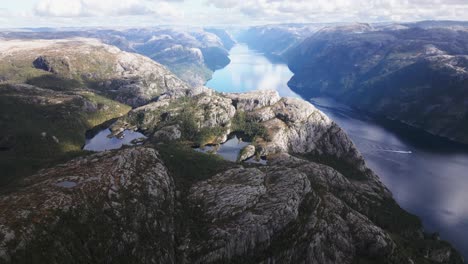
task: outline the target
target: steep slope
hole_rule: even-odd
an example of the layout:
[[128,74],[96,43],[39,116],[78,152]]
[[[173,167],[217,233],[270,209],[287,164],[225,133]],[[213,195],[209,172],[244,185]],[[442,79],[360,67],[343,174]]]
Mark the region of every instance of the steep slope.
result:
[[265,52],[270,57],[279,58],[283,58],[283,55],[290,49],[301,43],[301,41],[306,38],[321,27],[320,25],[273,25],[269,26],[262,26],[252,27],[239,33],[238,40],[249,45],[253,49]]
[[225,30],[220,28],[204,28],[205,31],[208,32],[212,33],[219,37],[223,44],[226,49],[229,50],[235,45],[236,41],[235,41],[233,36]]
[[468,128],[467,124],[468,110],[467,100],[468,82],[468,32],[443,29],[430,29],[410,28],[410,29],[383,31],[375,30],[363,33],[335,32],[319,32],[305,41],[289,54],[289,65],[295,75],[289,83],[292,89],[306,97],[321,95],[331,96],[354,106],[422,128],[434,134],[441,135],[460,142],[468,143]]
[[188,86],[165,68],[151,60],[140,55],[123,52],[118,49],[90,39],[70,39],[68,40],[12,40],[0,42],[0,124],[2,128],[0,132],[0,185],[5,184],[15,179],[29,174],[39,168],[50,165],[69,157],[83,154],[81,148],[85,142],[85,132],[90,129],[104,122],[125,115],[134,106],[145,104],[163,94],[185,93]]
[[138,40],[133,40],[134,44],[132,46],[137,52],[145,55],[167,66],[182,79],[193,86],[203,85],[210,79],[213,72],[229,64],[228,52],[222,41],[217,35],[201,29],[182,30],[178,29],[162,29],[158,30],[140,30],[138,36]]
[[[400,208],[373,172],[369,170],[353,144],[339,127],[313,106],[301,100],[280,98],[276,92],[259,92],[247,94],[219,94],[207,89],[195,89],[189,96],[161,97],[157,101],[134,110],[119,120],[114,128],[137,126],[151,138],[145,145],[91,155],[45,170],[27,179],[16,189],[0,195],[0,258],[6,262],[36,262],[59,263],[71,258],[78,263],[101,262],[126,263],[259,263],[462,263],[461,257],[448,244],[425,235],[422,231],[420,221]],[[257,151],[268,157],[268,165],[238,164],[221,160],[215,156],[195,152],[189,147],[204,138],[213,143],[221,143],[230,132],[243,133],[254,142]],[[171,138],[161,136],[171,126]]]

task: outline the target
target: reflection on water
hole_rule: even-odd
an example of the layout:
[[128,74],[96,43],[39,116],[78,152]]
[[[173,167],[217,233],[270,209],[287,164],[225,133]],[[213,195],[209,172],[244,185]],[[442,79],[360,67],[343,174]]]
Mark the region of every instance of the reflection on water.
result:
[[68,181],[64,181],[62,182],[56,183],[56,186],[67,188],[72,188],[78,185],[77,184],[76,182]]
[[[449,241],[468,259],[468,185],[468,147],[458,145],[398,123],[387,121],[378,120],[329,99],[315,98],[311,102],[338,123],[348,134],[365,157],[368,164],[380,177],[384,183],[392,192],[395,198],[402,207],[419,216],[423,221],[427,230],[440,232],[442,238]],[[232,63],[225,68],[214,73],[213,79],[206,85],[219,91],[226,92],[242,92],[260,89],[277,89],[282,96],[298,96],[287,87],[287,83],[292,75],[286,65],[273,63],[260,54],[250,50],[245,45],[238,45],[230,51]],[[231,160],[235,160],[238,153],[231,155]]]
[[98,152],[103,151],[115,149],[120,149],[124,145],[135,145],[131,142],[138,139],[147,138],[143,134],[129,130],[125,130],[123,133],[124,138],[118,138],[114,137],[110,138],[108,137],[111,133],[110,129],[104,129],[92,138],[86,140],[85,146],[82,148],[85,150]]
[[392,192],[395,198],[402,207],[422,218],[426,229],[439,232],[442,238],[448,240],[468,259],[468,203],[468,147],[459,145],[392,121],[378,120],[359,112],[328,98],[313,98],[312,103],[334,120],[343,128],[352,139],[365,157],[368,164],[380,177],[384,183]]
[[234,137],[228,140],[224,143],[220,145],[216,146],[206,146],[202,148],[198,148],[194,150],[206,153],[214,153],[221,156],[222,157],[227,160],[234,162],[236,162],[240,152],[242,149],[250,144],[249,142],[244,142],[238,139],[236,135]]
[[265,89],[274,89],[278,91],[281,97],[300,97],[288,87],[287,83],[293,75],[287,66],[281,63],[275,64],[261,54],[251,50],[244,44],[239,44],[231,49],[230,54],[231,63],[223,69],[217,71],[213,74],[213,78],[205,85],[222,92],[244,92]]

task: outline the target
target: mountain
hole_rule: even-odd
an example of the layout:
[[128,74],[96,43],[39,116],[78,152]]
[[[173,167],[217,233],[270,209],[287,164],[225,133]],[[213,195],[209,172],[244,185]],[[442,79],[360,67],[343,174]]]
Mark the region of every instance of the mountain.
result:
[[[437,235],[424,233],[419,219],[400,208],[375,173],[370,170],[353,143],[339,126],[308,102],[293,98],[281,98],[276,91],[260,91],[243,94],[219,93],[205,87],[190,88],[161,65],[146,57],[126,52],[92,39],[75,38],[63,40],[12,40],[0,42],[2,82],[0,88],[2,130],[0,136],[2,169],[10,165],[10,185],[0,187],[0,263],[61,263],[72,260],[77,263],[333,263],[463,263],[462,258],[448,243],[440,240]],[[143,132],[148,138],[137,146],[126,146],[119,150],[92,153],[81,150],[86,130],[109,128],[114,136],[127,129]],[[239,162],[230,162],[212,154],[201,153],[192,148],[218,147],[234,134],[249,144],[239,154]],[[250,157],[264,162],[243,162]]]
[[0,124],[2,128],[0,135],[0,166],[1,174],[0,183],[4,184],[39,168],[61,160],[64,157],[82,154],[81,148],[84,144],[86,131],[104,122],[125,114],[133,107],[145,104],[164,94],[179,92],[183,93],[190,88],[164,67],[150,59],[137,54],[124,52],[115,47],[103,44],[97,40],[76,38],[61,40],[16,40],[0,41]]
[[[36,262],[59,263],[71,258],[78,263],[101,262],[126,263],[260,263],[269,262],[294,263],[463,263],[457,252],[446,243],[423,233],[419,219],[407,213],[398,206],[374,173],[366,167],[364,160],[344,132],[331,120],[310,104],[298,99],[280,98],[276,92],[265,91],[246,94],[220,94],[206,88],[199,88],[186,95],[160,98],[150,104],[134,109],[114,123],[113,130],[135,126],[149,137],[144,145],[84,156],[42,171],[23,180],[19,186],[0,196],[0,258],[6,262],[19,263],[31,261]],[[215,156],[194,151],[190,146],[221,143],[233,132],[240,133],[254,145],[256,155],[268,157],[267,165],[228,162]]]
[[289,83],[291,88],[305,97],[321,95],[331,96],[355,107],[393,119],[398,120],[459,142],[468,143],[468,107],[467,103],[468,79],[468,32],[448,29],[432,29],[411,28],[400,30],[373,30],[361,33],[349,32],[319,32],[306,40],[290,52],[288,61],[291,69],[295,74]]
[[[468,143],[468,106],[467,102],[468,80],[468,33],[466,23],[446,21],[425,21],[416,23],[397,24],[391,23],[334,25],[322,27],[314,32],[290,34],[297,31],[289,26],[263,27],[250,29],[246,34],[250,34],[250,45],[262,51],[276,55],[287,62],[294,75],[288,84],[294,91],[306,98],[314,96],[329,96],[354,107],[391,119],[397,120],[458,142]],[[273,36],[280,36],[283,42],[272,41]]]
[[180,28],[172,27],[170,28],[143,28],[119,30],[93,29],[84,29],[72,31],[57,30],[53,31],[21,31],[1,32],[0,37],[7,39],[60,39],[77,37],[88,38],[96,38],[107,44],[115,46],[124,51],[139,53],[148,57],[166,66],[178,76],[192,86],[204,85],[211,77],[212,72],[229,64],[228,51],[232,45],[233,41],[225,31],[220,29],[214,29],[206,30],[194,28]]
[[224,29],[214,28],[204,28],[204,31],[215,34],[215,35],[219,37],[222,42],[224,47],[228,50],[230,50],[236,43],[233,36],[225,30]]
[[271,25],[251,27],[238,33],[237,39],[241,42],[248,44],[253,49],[265,52],[269,57],[280,58],[290,49],[302,42],[307,37],[323,27],[323,24],[287,24],[283,25]]

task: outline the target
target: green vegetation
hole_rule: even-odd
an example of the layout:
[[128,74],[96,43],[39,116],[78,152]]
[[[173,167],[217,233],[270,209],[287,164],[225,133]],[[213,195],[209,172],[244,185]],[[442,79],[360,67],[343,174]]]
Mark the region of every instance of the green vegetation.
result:
[[[31,236],[34,239],[15,252],[19,239],[10,241],[7,245],[10,252],[14,252],[10,263],[62,263],[72,259],[74,263],[134,263],[135,259],[142,259],[146,256],[170,254],[174,250],[173,239],[170,232],[161,230],[160,225],[148,225],[142,212],[149,214],[159,222],[171,222],[172,208],[168,202],[151,201],[149,195],[144,190],[140,193],[129,190],[120,190],[121,195],[117,202],[123,206],[116,208],[107,207],[108,198],[91,199],[84,201],[79,205],[68,210],[57,210],[48,217],[42,220],[44,224],[37,224]],[[136,240],[128,239],[128,234],[135,234]],[[133,203],[136,198],[140,203]]]
[[250,119],[246,112],[238,111],[234,117],[232,121],[232,128],[233,132],[237,132],[242,133],[246,136],[246,140],[253,142],[258,137],[268,140],[268,134],[266,128],[260,123],[254,120]]
[[191,142],[187,141],[183,142],[173,142],[165,144],[157,144],[155,147],[161,155],[165,165],[175,180],[177,187],[177,189],[186,191],[196,182],[208,179],[216,174],[236,166],[236,164],[225,160],[221,157],[217,155],[201,153],[196,151],[191,148]]
[[167,106],[148,111],[141,111],[131,112],[128,116],[121,120],[150,133],[171,125],[179,125],[183,140],[191,141],[194,145],[201,146],[218,143],[220,138],[226,133],[226,127],[219,126],[217,127],[201,127],[204,118],[200,109],[202,106],[197,105],[197,97],[182,97],[173,101]]
[[5,81],[17,83],[25,83],[28,79],[32,79],[50,73],[33,67],[32,62],[29,58],[21,58],[17,57],[13,58],[8,58],[8,57],[0,61],[0,75],[4,82]]
[[0,85],[0,128],[0,172],[0,185],[4,185],[12,181],[32,173],[40,168],[55,164],[84,153],[81,149],[85,141],[85,134],[87,130],[108,120],[123,115],[129,111],[130,107],[116,102],[90,92],[58,92],[45,89],[31,88],[15,88],[9,85]]
[[184,107],[179,114],[169,121],[169,123],[175,123],[180,125],[181,130],[183,139],[192,141],[194,145],[200,146],[204,146],[208,144],[216,143],[221,136],[223,136],[227,129],[223,127],[204,127],[200,128],[199,125],[200,120],[194,115],[195,109],[188,107]]
[[[212,70],[211,70],[207,67],[203,65],[194,64],[186,63],[180,63],[174,64],[176,63],[169,65],[169,69],[183,80],[189,83],[193,83],[196,79],[201,77],[205,81],[206,81],[212,78],[213,72]],[[156,61],[158,61],[157,58]]]
[[32,78],[27,79],[27,84],[28,84],[43,88],[50,89],[58,91],[64,91],[76,89],[82,87],[83,87],[83,83],[80,81],[75,80],[77,79],[72,79],[62,78],[56,75],[52,74],[46,74]]
[[172,142],[167,144],[161,144],[155,145],[163,160],[163,161],[175,183],[176,189],[180,192],[177,198],[180,204],[176,211],[176,229],[178,237],[182,237],[189,233],[192,239],[204,241],[209,238],[206,229],[209,225],[203,212],[203,209],[192,203],[187,198],[191,186],[197,182],[209,179],[216,174],[227,170],[236,166],[236,164],[225,160],[218,155],[201,153],[197,152],[191,148],[191,142]]

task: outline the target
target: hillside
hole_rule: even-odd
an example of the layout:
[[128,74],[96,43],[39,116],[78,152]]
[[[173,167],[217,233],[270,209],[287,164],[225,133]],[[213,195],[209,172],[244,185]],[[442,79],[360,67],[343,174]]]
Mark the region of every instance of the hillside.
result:
[[77,38],[65,40],[12,40],[0,42],[0,106],[1,110],[0,123],[2,127],[0,134],[0,168],[2,172],[0,181],[3,185],[15,178],[26,175],[37,169],[54,163],[66,157],[82,154],[81,148],[85,141],[85,132],[102,123],[125,114],[133,107],[150,102],[162,94],[184,93],[189,87],[164,67],[145,57],[121,51],[117,48],[103,44],[97,40]]
[[468,143],[468,113],[466,93],[468,89],[468,32],[446,29],[430,29],[410,28],[401,30],[371,30],[363,33],[337,32],[320,32],[309,38],[289,53],[289,66],[295,74],[289,83],[291,88],[305,97],[318,96],[330,96],[355,107],[418,127],[437,135],[443,136],[464,143]]

